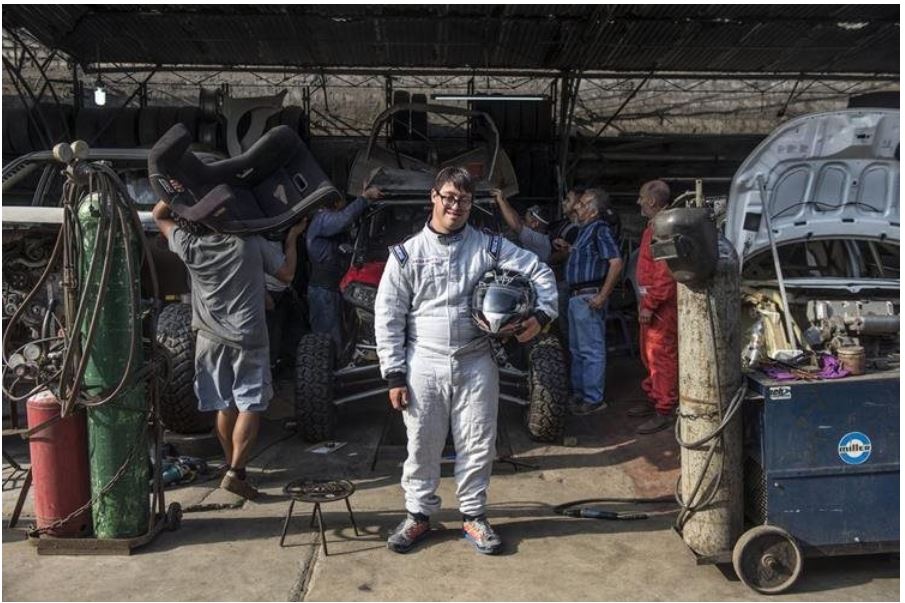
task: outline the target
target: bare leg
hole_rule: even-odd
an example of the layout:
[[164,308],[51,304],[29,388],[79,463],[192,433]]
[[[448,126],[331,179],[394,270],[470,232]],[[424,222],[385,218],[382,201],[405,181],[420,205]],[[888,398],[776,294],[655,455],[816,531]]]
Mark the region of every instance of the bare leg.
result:
[[232,434],[232,452],[231,467],[234,469],[243,469],[255,442],[258,431],[260,420],[260,414],[253,412],[240,412],[235,423],[235,427]]
[[233,437],[236,424],[239,413],[236,408],[232,408],[224,411],[218,411],[216,423],[216,432],[225,456],[227,465],[231,465],[233,453]]

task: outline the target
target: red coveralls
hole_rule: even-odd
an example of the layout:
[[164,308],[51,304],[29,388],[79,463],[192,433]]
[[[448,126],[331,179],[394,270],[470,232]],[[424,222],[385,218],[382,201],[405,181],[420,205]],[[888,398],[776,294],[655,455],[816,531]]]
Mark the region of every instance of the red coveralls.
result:
[[640,306],[653,312],[650,323],[640,325],[640,343],[642,360],[649,374],[642,384],[642,388],[649,399],[653,401],[658,414],[667,415],[676,408],[678,397],[678,344],[677,321],[677,294],[676,283],[669,272],[665,261],[653,261],[651,250],[652,228],[649,224],[643,231],[636,270],[636,276],[641,294]]

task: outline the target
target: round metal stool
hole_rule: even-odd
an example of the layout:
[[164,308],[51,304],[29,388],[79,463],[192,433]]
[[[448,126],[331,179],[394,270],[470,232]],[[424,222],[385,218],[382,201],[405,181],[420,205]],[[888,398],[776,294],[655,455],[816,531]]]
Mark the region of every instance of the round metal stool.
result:
[[283,488],[283,492],[290,498],[290,503],[284,523],[279,546],[283,547],[294,507],[296,502],[305,502],[314,504],[310,525],[312,528],[316,518],[317,520],[322,546],[325,556],[329,555],[325,535],[324,523],[320,507],[321,503],[334,502],[344,500],[348,511],[355,535],[359,536],[354,516],[348,499],[355,491],[355,486],[348,480],[330,480],[304,478],[291,481]]

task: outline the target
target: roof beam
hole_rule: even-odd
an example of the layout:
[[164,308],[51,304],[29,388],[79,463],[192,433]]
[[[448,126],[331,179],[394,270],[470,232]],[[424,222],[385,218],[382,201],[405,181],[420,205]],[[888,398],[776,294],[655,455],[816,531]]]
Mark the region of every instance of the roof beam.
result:
[[[135,73],[151,71],[214,72],[241,72],[346,75],[410,75],[431,76],[454,75],[470,76],[476,74],[476,67],[451,68],[431,67],[320,67],[236,65],[146,64],[117,63],[100,65],[88,64],[84,71],[89,74],[130,72]],[[726,80],[779,80],[818,79],[828,81],[871,81],[896,82],[900,80],[899,74],[886,72],[862,73],[786,72],[664,71],[653,71],[653,77],[661,78]],[[479,68],[480,74],[489,76],[555,78],[562,74],[561,70],[550,69],[513,69]],[[637,71],[611,71],[582,71],[582,79],[631,79],[648,77],[652,74],[651,70]]]

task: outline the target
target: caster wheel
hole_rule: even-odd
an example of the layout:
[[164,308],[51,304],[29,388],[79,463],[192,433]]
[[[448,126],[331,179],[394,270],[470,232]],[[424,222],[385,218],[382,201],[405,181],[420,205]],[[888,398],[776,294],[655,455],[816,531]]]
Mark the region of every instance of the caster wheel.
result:
[[803,556],[800,548],[795,539],[784,530],[775,526],[757,526],[744,533],[737,542],[733,550],[732,560],[735,571],[741,581],[753,590],[766,594],[779,594],[790,588],[800,576],[803,566]]
[[168,507],[166,513],[165,526],[168,531],[177,531],[181,525],[182,513],[181,507],[179,503],[171,503]]

